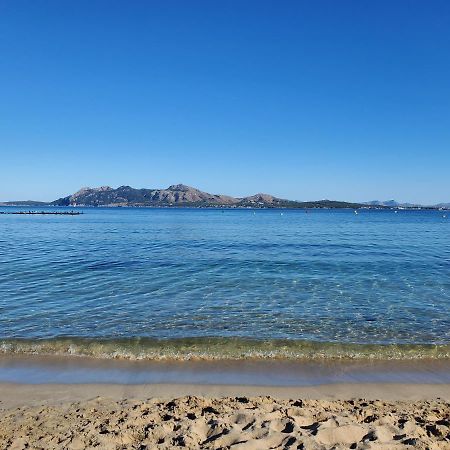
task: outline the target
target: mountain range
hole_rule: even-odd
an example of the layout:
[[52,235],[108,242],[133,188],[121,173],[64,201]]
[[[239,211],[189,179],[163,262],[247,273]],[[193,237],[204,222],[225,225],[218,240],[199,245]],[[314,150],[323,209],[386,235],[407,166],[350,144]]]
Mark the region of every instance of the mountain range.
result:
[[176,184],[164,189],[135,189],[129,186],[121,186],[115,189],[108,186],[96,188],[83,188],[74,194],[57,200],[51,203],[57,206],[142,206],[165,207],[172,206],[187,207],[238,207],[277,208],[322,207],[360,207],[360,204],[330,201],[326,200],[317,202],[300,202],[278,198],[268,194],[259,193],[248,197],[239,198],[218,194],[211,194],[183,184]]
[[419,204],[405,203],[401,203],[394,200],[378,201],[380,200],[374,200],[369,202],[365,204],[372,206],[385,206],[393,208],[403,207],[404,208],[415,208],[423,206]]
[[437,209],[440,208],[446,209],[450,208],[450,203],[440,203],[440,204],[424,206],[425,205],[410,203],[403,203],[392,200],[381,201],[377,200],[372,201],[364,203],[369,206],[382,206],[392,208],[423,208],[425,207]]
[[[130,207],[192,207],[267,208],[373,208],[379,209],[404,207],[402,208],[418,208],[422,205],[399,203],[393,200],[385,201],[373,201],[365,203],[359,203],[325,200],[303,202],[283,199],[267,194],[259,193],[251,196],[239,198],[220,194],[211,194],[183,184],[176,184],[164,189],[136,189],[129,186],[121,186],[117,188],[106,186],[94,188],[85,187],[73,194],[56,200],[52,202],[22,201],[0,203],[2,205],[31,206],[35,207],[44,206],[81,206],[96,207],[101,206]],[[434,206],[436,208],[450,208],[450,204],[442,204]]]

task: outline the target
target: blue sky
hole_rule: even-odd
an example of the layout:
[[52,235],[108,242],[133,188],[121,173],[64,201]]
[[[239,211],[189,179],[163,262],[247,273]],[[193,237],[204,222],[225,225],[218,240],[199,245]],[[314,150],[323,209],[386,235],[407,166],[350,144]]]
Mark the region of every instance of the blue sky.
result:
[[427,203],[450,201],[450,1],[244,1],[82,1],[38,1],[4,0],[0,2],[0,147],[1,165],[0,200],[26,199],[51,200],[73,192],[84,186],[127,184],[136,187],[162,187],[181,182],[211,192],[242,196],[264,191],[285,198],[305,200],[326,198],[359,201],[390,198]]

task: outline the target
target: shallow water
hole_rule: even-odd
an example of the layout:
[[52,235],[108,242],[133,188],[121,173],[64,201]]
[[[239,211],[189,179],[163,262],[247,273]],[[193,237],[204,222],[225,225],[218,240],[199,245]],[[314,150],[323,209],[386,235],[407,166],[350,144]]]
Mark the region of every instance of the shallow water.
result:
[[405,383],[450,384],[450,360],[391,361],[365,360],[352,361],[310,360],[292,361],[256,360],[234,361],[129,361],[109,359],[105,360],[78,357],[32,356],[2,355],[0,359],[0,382],[34,384],[60,383],[65,384],[105,383],[110,384],[180,384],[225,385],[294,386],[303,386],[342,383]]
[[[289,348],[285,355],[310,357],[330,350],[336,357],[336,348],[343,348],[337,356],[365,355],[371,357],[380,349],[391,357],[417,354],[426,357],[448,357],[450,340],[450,220],[440,211],[360,211],[358,215],[349,210],[263,210],[90,208],[81,216],[32,216],[0,215],[0,341],[3,352],[63,353],[68,352],[86,354],[84,348],[102,348],[90,356],[114,357],[132,355],[146,357],[145,348],[162,345],[161,353],[180,353],[180,339],[195,338],[194,345],[201,358],[213,347],[211,337],[219,338],[218,352],[249,356],[272,356],[278,349]],[[374,349],[346,344],[382,344]],[[111,345],[123,349],[115,353]],[[154,357],[154,349],[147,356]]]

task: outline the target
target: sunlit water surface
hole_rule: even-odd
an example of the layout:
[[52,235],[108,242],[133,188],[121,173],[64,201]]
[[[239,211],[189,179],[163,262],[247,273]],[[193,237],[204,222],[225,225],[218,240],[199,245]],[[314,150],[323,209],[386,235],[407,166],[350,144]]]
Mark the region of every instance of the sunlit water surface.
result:
[[310,355],[342,345],[349,350],[353,344],[431,345],[438,344],[444,347],[427,348],[447,355],[450,342],[450,219],[441,211],[361,211],[357,214],[350,210],[264,210],[88,208],[79,216],[52,216],[0,215],[0,339],[4,351],[66,351],[117,356],[121,352],[145,357],[146,347],[154,353],[186,352],[245,354],[249,348],[261,354],[282,348],[294,355],[307,348]]

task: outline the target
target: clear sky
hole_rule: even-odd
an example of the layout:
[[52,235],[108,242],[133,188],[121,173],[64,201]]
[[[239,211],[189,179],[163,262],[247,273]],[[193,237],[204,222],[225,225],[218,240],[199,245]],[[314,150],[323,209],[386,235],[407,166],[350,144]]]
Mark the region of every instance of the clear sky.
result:
[[154,188],[182,182],[207,191],[238,196],[264,192],[291,199],[306,200],[326,198],[357,201],[394,199],[427,203],[450,202],[450,1],[409,0],[269,1],[222,0],[191,1],[0,0],[0,200],[51,200],[71,193],[83,186],[120,185]]

